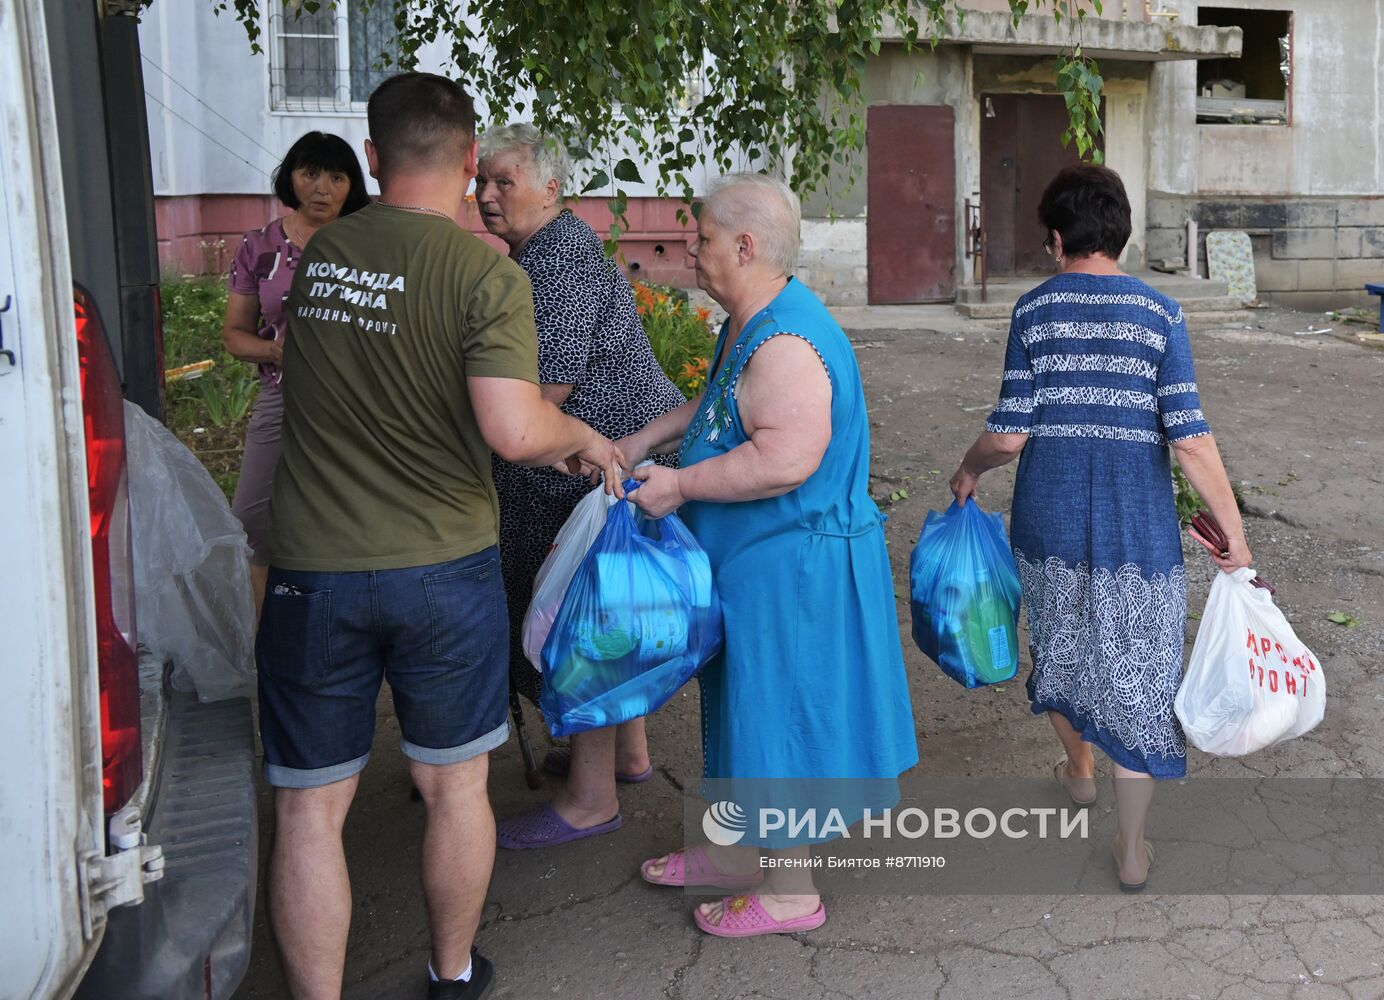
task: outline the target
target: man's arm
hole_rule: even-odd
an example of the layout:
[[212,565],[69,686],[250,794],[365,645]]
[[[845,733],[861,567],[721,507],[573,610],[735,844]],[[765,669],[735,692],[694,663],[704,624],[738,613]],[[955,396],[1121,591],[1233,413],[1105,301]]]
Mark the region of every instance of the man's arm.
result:
[[575,388],[574,384],[566,383],[549,383],[545,382],[540,384],[541,397],[556,406],[561,407]]
[[603,471],[608,486],[618,487],[623,457],[613,443],[582,422],[565,414],[544,398],[538,385],[521,379],[471,376],[467,378],[468,391],[483,439],[499,457],[511,463],[528,466],[551,465],[565,461],[574,473],[583,465]]

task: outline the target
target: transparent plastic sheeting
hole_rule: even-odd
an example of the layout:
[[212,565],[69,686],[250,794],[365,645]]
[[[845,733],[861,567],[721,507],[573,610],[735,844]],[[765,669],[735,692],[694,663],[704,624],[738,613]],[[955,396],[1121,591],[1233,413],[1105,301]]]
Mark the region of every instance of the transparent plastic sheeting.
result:
[[605,523],[573,577],[542,650],[545,680],[539,706],[554,737],[615,725],[651,713],[668,701],[722,646],[722,617],[707,555],[675,514],[656,520],[645,518],[626,500],[610,505]]
[[921,650],[938,664],[946,674],[969,688],[1006,681],[1015,676],[1018,662],[1017,619],[1020,603],[1020,583],[1001,514],[983,512],[971,498],[961,507],[954,502],[944,513],[930,510],[910,561],[912,636]]
[[198,460],[168,429],[127,400],[125,414],[138,642],[160,658],[172,661],[172,683],[177,689],[195,693],[202,702],[254,695],[254,613],[250,585],[247,541],[221,490]]

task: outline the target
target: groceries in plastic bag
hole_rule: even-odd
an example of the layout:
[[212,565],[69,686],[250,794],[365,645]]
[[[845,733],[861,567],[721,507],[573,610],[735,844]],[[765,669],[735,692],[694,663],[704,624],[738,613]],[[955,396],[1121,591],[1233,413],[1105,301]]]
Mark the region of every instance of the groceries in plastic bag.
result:
[[1296,636],[1267,589],[1254,586],[1255,570],[1246,568],[1229,573],[1218,572],[1211,588],[1186,673],[1175,698],[1174,709],[1189,741],[1201,751],[1221,756],[1242,756],[1311,731],[1324,717],[1326,690],[1325,675],[1318,661]]
[[1021,590],[1016,567],[1000,514],[983,512],[971,498],[961,507],[954,502],[945,513],[929,511],[910,563],[912,635],[919,648],[939,665],[945,673],[969,688],[1006,681],[1016,676],[1018,660],[1017,620]]
[[537,670],[542,671],[542,651],[572,579],[590,547],[605,526],[609,507],[617,502],[617,498],[598,486],[590,491],[578,504],[558,533],[535,577],[533,595],[523,623],[522,640],[524,654]]
[[609,508],[606,523],[576,571],[542,651],[545,678],[539,706],[554,737],[618,724],[654,712],[673,696],[722,646],[722,617],[707,555],[675,514],[656,520],[646,518],[624,499]]
[[172,662],[172,684],[180,690],[193,691],[203,702],[255,694],[253,610],[246,537],[219,487],[198,460],[172,433],[134,404],[125,401],[125,416],[138,641],[155,655]]

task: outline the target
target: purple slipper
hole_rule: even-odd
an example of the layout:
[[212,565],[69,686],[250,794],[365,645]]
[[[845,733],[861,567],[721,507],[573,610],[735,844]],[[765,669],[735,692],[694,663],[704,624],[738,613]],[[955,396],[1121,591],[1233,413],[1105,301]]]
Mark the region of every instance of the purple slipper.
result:
[[619,814],[607,822],[584,828],[576,828],[564,820],[550,804],[540,806],[497,823],[497,843],[500,847],[513,850],[532,849],[554,846],[615,831],[621,827],[622,820]]
[[[567,777],[570,771],[571,761],[571,752],[569,748],[563,747],[551,749],[545,756],[542,767],[546,773],[559,777]],[[651,779],[654,773],[652,764],[643,771],[637,774],[630,774],[617,772],[615,776],[617,783],[636,784],[645,782]]]

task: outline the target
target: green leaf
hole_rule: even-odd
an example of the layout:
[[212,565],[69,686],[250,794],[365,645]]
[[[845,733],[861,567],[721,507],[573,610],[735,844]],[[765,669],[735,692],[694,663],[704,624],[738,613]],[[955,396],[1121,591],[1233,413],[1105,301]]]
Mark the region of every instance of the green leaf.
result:
[[582,190],[583,194],[608,185],[610,181],[609,177],[604,170],[597,170],[593,175],[591,179]]
[[1351,615],[1338,611],[1332,611],[1326,616],[1327,620],[1347,628],[1353,628],[1359,625],[1359,621]]
[[[391,7],[396,32],[388,54],[390,67],[415,68],[420,51],[436,49],[450,76],[463,81],[477,103],[490,108],[495,123],[526,117],[560,141],[582,143],[580,176],[596,178],[597,163],[619,184],[649,184],[655,194],[692,201],[694,177],[735,168],[750,148],[762,151],[765,168],[782,171],[802,198],[824,189],[827,218],[861,175],[865,142],[866,80],[890,49],[935,46],[949,24],[966,22],[959,0],[854,0],[850,3],[798,3],[781,0],[702,0],[696,4],[659,0],[635,4],[593,4],[585,0],[538,0],[532,3],[494,3],[475,0],[374,0]],[[1008,9],[1016,26],[1026,16],[1057,16],[1069,21],[1063,41],[1068,48],[1052,65],[1054,82],[1068,101],[1069,137],[1084,157],[1099,160],[1101,74],[1081,47],[1082,5],[1073,0],[1009,0]],[[252,51],[259,52],[265,14],[284,6],[277,0],[201,0],[216,12],[226,12],[242,26]],[[303,0],[300,10],[331,9],[344,18],[346,0]],[[883,39],[885,20],[897,26],[898,45]]]

